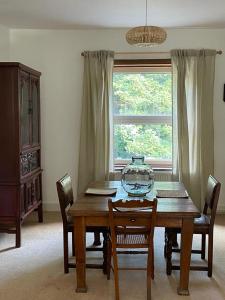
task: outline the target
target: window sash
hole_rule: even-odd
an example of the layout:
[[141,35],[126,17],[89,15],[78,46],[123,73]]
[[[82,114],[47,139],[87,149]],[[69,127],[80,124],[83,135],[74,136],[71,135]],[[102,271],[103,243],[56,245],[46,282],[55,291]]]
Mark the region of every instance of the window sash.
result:
[[124,67],[114,67],[113,73],[136,73],[140,74],[145,73],[170,73],[171,75],[171,68],[169,67],[163,67],[159,68],[153,67],[145,67],[147,68],[139,67],[128,67],[130,68]]
[[[154,168],[152,169],[163,170],[171,170],[172,168],[172,158],[171,160],[167,160],[163,159],[159,160],[155,159],[156,160],[150,159],[145,159],[145,163],[151,164],[150,165]],[[127,164],[131,162],[131,159],[114,159],[114,170],[117,171],[122,170]]]
[[113,119],[114,124],[165,124],[172,125],[172,116],[158,116],[146,115],[148,116],[140,115],[134,115],[130,116],[120,115],[115,115],[114,114]]

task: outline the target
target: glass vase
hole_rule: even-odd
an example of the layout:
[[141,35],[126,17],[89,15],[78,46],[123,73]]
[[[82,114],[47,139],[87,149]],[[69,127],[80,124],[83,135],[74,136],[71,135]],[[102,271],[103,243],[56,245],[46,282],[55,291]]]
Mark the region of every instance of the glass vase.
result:
[[154,183],[154,173],[150,165],[144,162],[144,157],[142,156],[135,156],[137,157],[132,157],[132,162],[126,166],[125,167],[122,172],[122,177],[121,182],[124,189],[128,194],[129,196],[142,197],[144,196],[152,190]]

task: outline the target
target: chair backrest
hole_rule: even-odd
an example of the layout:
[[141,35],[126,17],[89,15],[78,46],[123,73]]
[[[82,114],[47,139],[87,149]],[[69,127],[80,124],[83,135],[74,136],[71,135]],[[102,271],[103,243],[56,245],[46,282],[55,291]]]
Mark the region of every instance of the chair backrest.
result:
[[205,200],[205,206],[204,204],[203,214],[207,215],[209,208],[210,210],[210,225],[213,226],[214,224],[216,213],[219,196],[221,187],[221,183],[216,180],[211,174],[208,179],[207,190]]
[[153,242],[154,229],[156,221],[157,199],[155,199],[152,201],[146,199],[142,200],[118,200],[114,202],[110,199],[108,201],[109,214],[110,232],[111,230],[112,244],[116,243],[116,237],[117,233],[124,233],[145,234],[148,239],[149,248]]
[[57,189],[60,206],[61,213],[63,221],[63,224],[66,225],[67,223],[67,216],[66,212],[69,206],[71,206],[73,203],[74,198],[73,195],[72,184],[71,177],[67,174],[66,173],[63,177],[56,182]]

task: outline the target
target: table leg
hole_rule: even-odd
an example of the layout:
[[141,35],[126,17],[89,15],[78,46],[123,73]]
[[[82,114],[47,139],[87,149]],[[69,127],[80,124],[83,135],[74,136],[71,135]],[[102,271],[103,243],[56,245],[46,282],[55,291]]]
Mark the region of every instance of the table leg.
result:
[[86,279],[86,230],[85,221],[84,217],[75,217],[74,222],[74,227],[75,245],[76,265],[77,285],[76,292],[80,293],[84,293],[87,292]]
[[193,231],[193,219],[191,218],[184,218],[182,223],[181,236],[181,246],[180,267],[180,285],[178,289],[178,294],[181,295],[189,295],[188,284],[189,286],[189,273],[190,269],[191,251],[192,247]]

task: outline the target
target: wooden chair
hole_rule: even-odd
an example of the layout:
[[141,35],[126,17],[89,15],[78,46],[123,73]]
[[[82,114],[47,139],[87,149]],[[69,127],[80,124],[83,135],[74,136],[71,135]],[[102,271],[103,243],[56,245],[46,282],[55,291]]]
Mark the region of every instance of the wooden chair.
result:
[[[201,234],[201,249],[199,250],[192,249],[191,253],[201,254],[201,258],[205,260],[206,244],[206,235],[208,235],[208,262],[207,266],[190,266],[190,270],[208,271],[208,276],[210,277],[212,276],[213,256],[213,234],[214,224],[221,185],[214,177],[210,175],[208,179],[207,190],[204,208],[200,218],[194,219],[194,234]],[[180,252],[180,249],[178,247],[177,249],[173,248],[173,242],[176,238],[176,235],[181,232],[179,228],[166,228],[165,233],[165,247],[164,252],[167,262],[167,274],[170,275],[172,270],[179,270],[181,266],[172,265],[172,252]],[[210,213],[208,214],[209,209]]]
[[[133,248],[148,248],[147,269],[147,300],[151,299],[151,281],[154,277],[154,263],[153,238],[156,219],[157,199],[151,200],[132,200],[128,201],[124,200],[119,200],[114,202],[110,199],[108,202],[110,230],[110,237],[108,245],[109,249],[112,249],[114,271],[115,291],[115,296],[116,300],[119,300],[119,293],[118,270],[131,270],[144,269],[142,268],[118,268],[118,263],[117,254],[122,252],[117,249],[124,248],[128,249]],[[106,268],[110,268],[111,263],[111,255],[108,255],[109,260]],[[106,274],[110,274],[109,269]]]
[[[63,232],[64,254],[64,272],[67,273],[69,272],[69,268],[74,268],[77,266],[73,263],[69,263],[68,250],[68,233],[71,232],[72,234],[72,254],[75,255],[74,242],[74,236],[73,232],[74,226],[72,218],[67,215],[68,208],[72,205],[74,201],[72,185],[71,181],[71,177],[67,174],[59,180],[56,183],[60,207],[63,223]],[[85,249],[88,251],[103,251],[103,265],[93,264],[87,264],[86,267],[91,268],[103,268],[103,272],[106,273],[107,255],[107,243],[108,229],[103,227],[87,227],[86,232],[102,233],[104,238],[103,247],[89,247]]]

